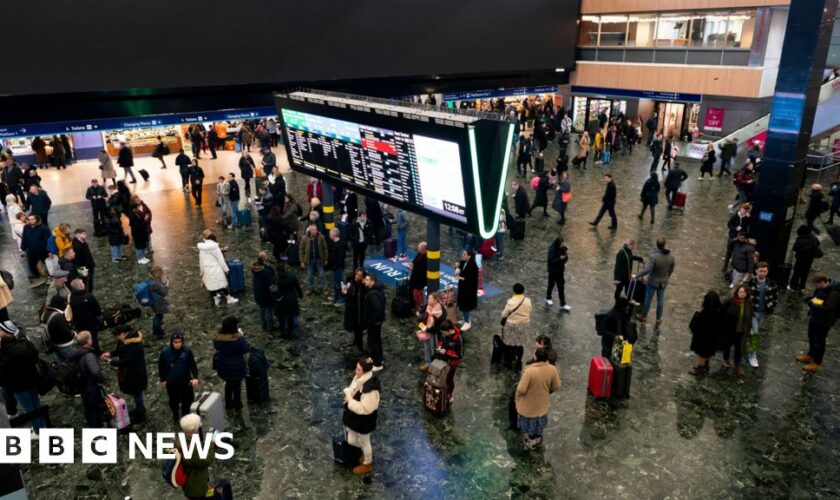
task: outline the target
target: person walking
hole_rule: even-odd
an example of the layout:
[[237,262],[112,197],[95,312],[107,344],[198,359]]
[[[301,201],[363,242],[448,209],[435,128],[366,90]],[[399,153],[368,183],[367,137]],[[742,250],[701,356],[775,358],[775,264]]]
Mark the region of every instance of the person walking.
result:
[[657,113],[654,113],[646,120],[645,125],[648,132],[647,143],[648,146],[651,146],[652,142],[655,140],[656,132],[658,125]]
[[670,135],[665,138],[664,142],[662,154],[663,163],[662,164],[662,172],[665,172],[666,168],[670,173],[671,166],[671,162],[672,158],[676,158],[678,153],[678,149],[675,144],[674,144]]
[[511,185],[512,189],[514,192],[514,209],[518,218],[523,219],[528,213],[530,205],[527,193],[524,187],[515,181]]
[[168,147],[163,141],[161,135],[156,137],[157,142],[152,153],[152,157],[158,159],[161,163],[161,169],[166,169],[166,164],[164,158],[169,152]]
[[734,366],[739,377],[744,377],[744,371],[741,365],[742,359],[742,348],[745,337],[749,331],[752,318],[752,306],[750,298],[749,285],[741,284],[735,290],[730,298],[726,299],[722,305],[722,328],[724,335],[723,362],[724,366],[731,367],[730,350],[734,346]]
[[275,313],[279,321],[279,325],[281,338],[292,338],[295,326],[296,319],[300,313],[299,300],[303,298],[303,292],[295,274],[289,270],[285,263],[280,262],[276,264],[277,282],[277,295],[278,299],[275,299]]
[[146,410],[142,393],[147,389],[148,381],[144,350],[142,333],[123,325],[112,330],[114,337],[117,342],[116,348],[112,351],[102,353],[101,359],[117,369],[117,378],[120,391],[133,397],[135,404],[134,410],[129,412],[132,424],[146,421]]
[[705,377],[709,372],[709,359],[714,356],[717,349],[717,342],[721,326],[722,315],[720,298],[716,291],[710,291],[705,295],[700,311],[695,312],[689,325],[689,329],[692,334],[690,348],[697,356],[697,363],[689,372],[692,376]]
[[[230,186],[224,176],[219,176],[216,186],[216,206],[219,207],[219,217],[216,221],[216,224],[224,227],[228,226],[227,221],[230,204],[229,198]],[[231,225],[233,222],[231,214]]]
[[829,203],[825,200],[822,191],[822,185],[814,183],[811,187],[808,204],[804,216],[807,228],[819,236],[820,232],[814,224],[815,220],[824,212],[830,209]]
[[797,230],[797,236],[791,249],[795,257],[791,279],[787,289],[793,291],[803,291],[814,260],[823,255],[819,240],[807,226],[801,225]]
[[344,325],[345,330],[353,333],[354,340],[351,345],[356,347],[361,352],[364,348],[363,340],[364,328],[363,310],[364,302],[364,297],[367,289],[363,282],[366,275],[364,269],[358,268],[353,271],[353,274],[347,277],[346,282],[342,286],[342,294],[345,298]]
[[535,208],[542,207],[544,217],[548,217],[549,215],[547,211],[549,183],[547,172],[543,172],[538,175],[539,181],[535,190],[535,196],[534,201],[528,212],[528,216],[530,216]]
[[227,276],[229,269],[216,238],[215,234],[206,229],[202,235],[202,241],[197,244],[199,255],[199,260],[201,283],[210,294],[212,300],[215,307],[222,305],[223,299],[226,304],[234,304],[239,301],[228,293],[228,283]]
[[798,355],[795,359],[803,364],[802,369],[808,373],[816,373],[820,371],[826,349],[826,338],[837,317],[837,309],[840,305],[840,287],[823,274],[817,274],[812,280],[815,286],[812,296],[806,300],[809,308],[808,319],[808,331],[809,349],[807,354]]
[[[664,180],[665,194],[669,210],[673,208],[675,201],[675,196],[679,191],[682,184],[688,177],[688,175],[676,162],[672,168],[670,168]],[[671,161],[669,157],[667,161]]]
[[735,214],[731,216],[727,224],[728,233],[727,248],[721,272],[725,272],[733,251],[735,242],[739,233],[750,234],[751,214],[751,206],[748,204],[743,204]]
[[568,260],[568,249],[563,243],[562,237],[556,237],[549,247],[547,261],[548,281],[548,285],[545,302],[549,306],[553,305],[552,295],[554,287],[556,286],[560,302],[561,309],[568,312],[571,308],[565,301],[565,267]]
[[190,408],[194,400],[194,389],[199,383],[197,366],[193,352],[186,344],[184,333],[174,331],[169,340],[169,346],[162,349],[159,356],[158,364],[159,384],[167,392],[168,402],[173,419],[176,423],[181,417],[190,413]]
[[260,251],[257,256],[257,259],[251,264],[250,269],[252,273],[253,281],[253,291],[254,299],[259,308],[259,312],[262,329],[264,331],[274,331],[275,327],[274,322],[274,315],[275,297],[271,296],[272,285],[276,288],[276,272],[267,264],[268,254],[264,251]]
[[658,133],[655,133],[651,141],[649,137],[649,150],[652,156],[652,161],[649,169],[650,173],[656,173],[660,159],[663,153],[662,135]]
[[556,223],[563,226],[566,221],[565,215],[567,210],[568,205],[572,198],[572,196],[568,172],[566,171],[560,173],[555,190],[554,198],[551,206],[560,214],[560,220]]
[[745,346],[749,365],[756,369],[759,365],[757,352],[760,340],[760,330],[767,317],[772,314],[779,300],[779,288],[777,284],[768,278],[769,266],[768,262],[759,262],[755,268],[755,275],[744,282],[749,286],[753,312],[750,333]]
[[642,203],[642,208],[638,217],[641,221],[645,211],[648,207],[650,210],[650,224],[655,224],[655,207],[658,203],[660,187],[658,176],[654,168],[652,169],[649,177],[644,184],[640,195],[640,199]]
[[731,172],[729,166],[730,162],[737,154],[737,138],[724,141],[720,146],[721,160],[720,171],[718,177],[722,177],[724,173],[728,176],[731,176]]
[[706,173],[710,174],[710,180],[714,180],[715,178],[713,171],[714,164],[716,161],[716,156],[713,143],[709,143],[705,152],[701,160],[700,177],[698,177],[698,181],[703,181]]
[[615,230],[618,228],[618,223],[615,210],[615,205],[617,197],[617,190],[611,174],[607,173],[602,178],[605,184],[605,191],[602,197],[602,204],[598,214],[594,220],[588,223],[594,227],[598,225],[604,214],[609,213],[611,220],[611,224],[608,229]]
[[561,383],[557,369],[548,362],[549,354],[547,349],[543,348],[536,351],[533,363],[527,365],[517,386],[515,394],[515,405],[518,416],[517,422],[519,429],[524,433],[524,443],[527,449],[532,449],[542,444],[542,436],[548,421],[547,415],[550,395],[560,389]]
[[529,168],[531,167],[531,162],[533,150],[533,144],[530,138],[526,138],[524,135],[520,135],[517,162],[517,172],[522,177],[527,177]]
[[616,255],[614,267],[614,282],[615,287],[614,300],[618,300],[622,293],[625,293],[628,300],[632,303],[633,297],[629,295],[629,287],[633,273],[633,263],[638,262],[642,263],[645,261],[641,257],[634,255],[636,244],[635,240],[630,239],[624,241],[623,246]]
[[200,166],[197,158],[194,158],[189,171],[189,175],[191,187],[191,192],[195,202],[195,206],[201,206],[202,202],[203,181],[205,176],[203,170]]
[[218,375],[225,383],[225,408],[240,411],[243,407],[241,399],[241,383],[246,375],[246,364],[244,356],[250,351],[251,347],[239,326],[238,318],[230,316],[223,319],[220,329],[214,334],[213,341],[215,353],[213,359],[214,367]]
[[656,321],[655,325],[658,327],[661,323],[664,309],[664,294],[670,277],[674,270],[675,262],[674,257],[666,247],[666,240],[663,236],[656,240],[656,250],[649,257],[645,266],[642,271],[631,277],[634,279],[640,279],[645,276],[649,276],[647,283],[644,303],[641,315],[637,315],[637,320],[645,323],[650,307],[655,292],[657,298]]
[[373,371],[381,371],[384,367],[381,333],[382,327],[385,317],[385,303],[384,288],[382,284],[377,282],[375,276],[368,274],[364,279],[364,284],[367,289],[364,297],[363,316],[367,331],[367,337],[368,349],[373,359]]
[[132,180],[129,183],[136,183],[136,178],[132,169],[134,165],[133,156],[133,152],[129,145],[124,141],[122,141],[117,160],[117,164],[124,170],[124,175],[123,182],[130,176]]
[[354,474],[359,475],[370,473],[373,468],[371,433],[376,429],[381,387],[378,377],[374,375],[375,369],[374,360],[369,357],[364,357],[355,365],[354,377],[350,385],[343,390],[344,397],[342,422],[346,429],[348,444],[362,449],[361,463],[353,468]]
[[475,259],[475,253],[472,249],[463,251],[461,261],[457,264],[457,268],[455,272],[455,277],[458,283],[457,305],[463,316],[463,323],[459,326],[462,332],[468,331],[471,327],[471,312],[477,307],[478,287],[478,269]]
[[191,161],[185,153],[183,148],[181,148],[173,163],[178,167],[178,169],[181,180],[182,188],[184,192],[189,192],[189,183],[190,175]]

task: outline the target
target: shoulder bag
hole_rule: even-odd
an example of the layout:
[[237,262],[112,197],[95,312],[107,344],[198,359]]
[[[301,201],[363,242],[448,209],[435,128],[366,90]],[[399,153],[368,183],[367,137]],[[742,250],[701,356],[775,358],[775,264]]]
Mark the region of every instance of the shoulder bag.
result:
[[500,323],[503,328],[506,324],[508,317],[518,310],[524,302],[526,298],[523,298],[521,302],[509,313],[501,318]]

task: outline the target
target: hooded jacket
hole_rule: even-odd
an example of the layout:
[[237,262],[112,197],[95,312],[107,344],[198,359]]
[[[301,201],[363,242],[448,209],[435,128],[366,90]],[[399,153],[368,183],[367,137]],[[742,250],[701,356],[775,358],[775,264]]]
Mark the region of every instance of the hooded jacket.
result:
[[231,334],[216,332],[214,335],[213,343],[215,351],[213,363],[219,377],[226,381],[237,381],[246,378],[246,364],[244,356],[250,351],[250,346],[245,337],[235,333]]
[[199,255],[200,275],[205,288],[209,291],[215,291],[227,288],[228,283],[226,274],[229,270],[218,243],[215,241],[208,239],[197,244]]
[[733,246],[731,261],[732,268],[739,273],[753,273],[755,265],[754,257],[755,247],[747,241],[736,240]]
[[124,341],[118,342],[116,348],[110,352],[112,358],[109,364],[118,368],[117,377],[120,390],[124,393],[133,395],[140,393],[148,387],[148,377],[145,358],[142,333],[133,330],[128,332]]
[[190,348],[183,344],[181,350],[176,350],[172,347],[172,343],[170,340],[170,346],[162,350],[159,357],[158,363],[159,381],[166,382],[168,387],[177,388],[185,387],[192,379],[198,379],[198,374],[197,365],[193,353]]
[[561,243],[560,238],[556,238],[549,248],[547,260],[547,269],[549,274],[558,274],[562,276],[565,271],[565,265],[568,260],[567,247]]
[[48,249],[51,253],[56,254],[59,258],[63,257],[67,249],[72,248],[72,239],[61,231],[60,226],[56,226],[53,230],[50,238],[48,241]]
[[354,378],[346,391],[353,395],[353,399],[345,405],[342,421],[344,425],[350,429],[360,434],[368,434],[376,429],[381,386],[378,378],[374,376],[373,372],[367,372],[358,378]]
[[813,261],[817,256],[820,245],[818,238],[808,229],[804,227],[804,230],[797,230],[797,237],[791,250],[795,253],[797,261]]

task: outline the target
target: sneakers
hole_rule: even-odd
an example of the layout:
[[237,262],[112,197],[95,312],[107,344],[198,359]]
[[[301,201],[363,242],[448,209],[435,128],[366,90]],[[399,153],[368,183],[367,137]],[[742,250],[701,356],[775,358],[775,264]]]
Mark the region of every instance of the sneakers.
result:
[[230,295],[227,295],[226,298],[226,304],[235,304],[239,302],[239,299],[236,298]]
[[759,366],[759,365],[756,353],[749,353],[748,356],[748,361],[751,367],[756,368],[760,367]]
[[353,473],[357,475],[363,475],[371,472],[373,468],[373,463],[368,463],[370,464],[362,464],[357,466],[353,468]]
[[795,357],[795,360],[801,363],[808,364],[810,364],[814,362],[811,356],[806,354],[802,354]]
[[554,304],[553,301],[554,300],[548,299],[545,300],[546,305],[550,306]]
[[377,365],[379,366],[374,366],[372,369],[373,372],[378,372],[384,370],[384,365]]
[[808,373],[816,373],[820,371],[821,367],[821,365],[814,362],[812,362],[802,367],[803,371],[807,372]]
[[149,259],[144,257],[144,258],[139,259],[138,258],[137,263],[143,265],[149,264],[150,260]]
[[698,181],[702,181],[705,179],[702,177],[698,177],[697,181],[698,179]]
[[567,304],[565,304],[561,306],[561,309],[565,311],[570,311],[571,309],[571,307]]
[[471,324],[468,322],[464,322],[460,329],[461,329],[462,332],[468,331],[471,327]]

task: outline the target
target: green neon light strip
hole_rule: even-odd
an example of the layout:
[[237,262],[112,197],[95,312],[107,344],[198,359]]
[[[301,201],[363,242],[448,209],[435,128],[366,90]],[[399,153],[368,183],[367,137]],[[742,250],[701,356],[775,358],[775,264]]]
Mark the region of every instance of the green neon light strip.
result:
[[512,142],[515,126],[514,124],[509,124],[509,129],[505,149],[505,153],[502,159],[502,173],[493,217],[491,219],[491,225],[489,229],[486,226],[485,215],[483,211],[483,206],[482,193],[479,178],[479,166],[474,126],[468,129],[474,185],[474,190],[478,207],[479,229],[480,236],[485,239],[489,239],[495,235],[498,229],[499,219],[498,215],[500,211],[504,194],[504,189],[511,150]]

